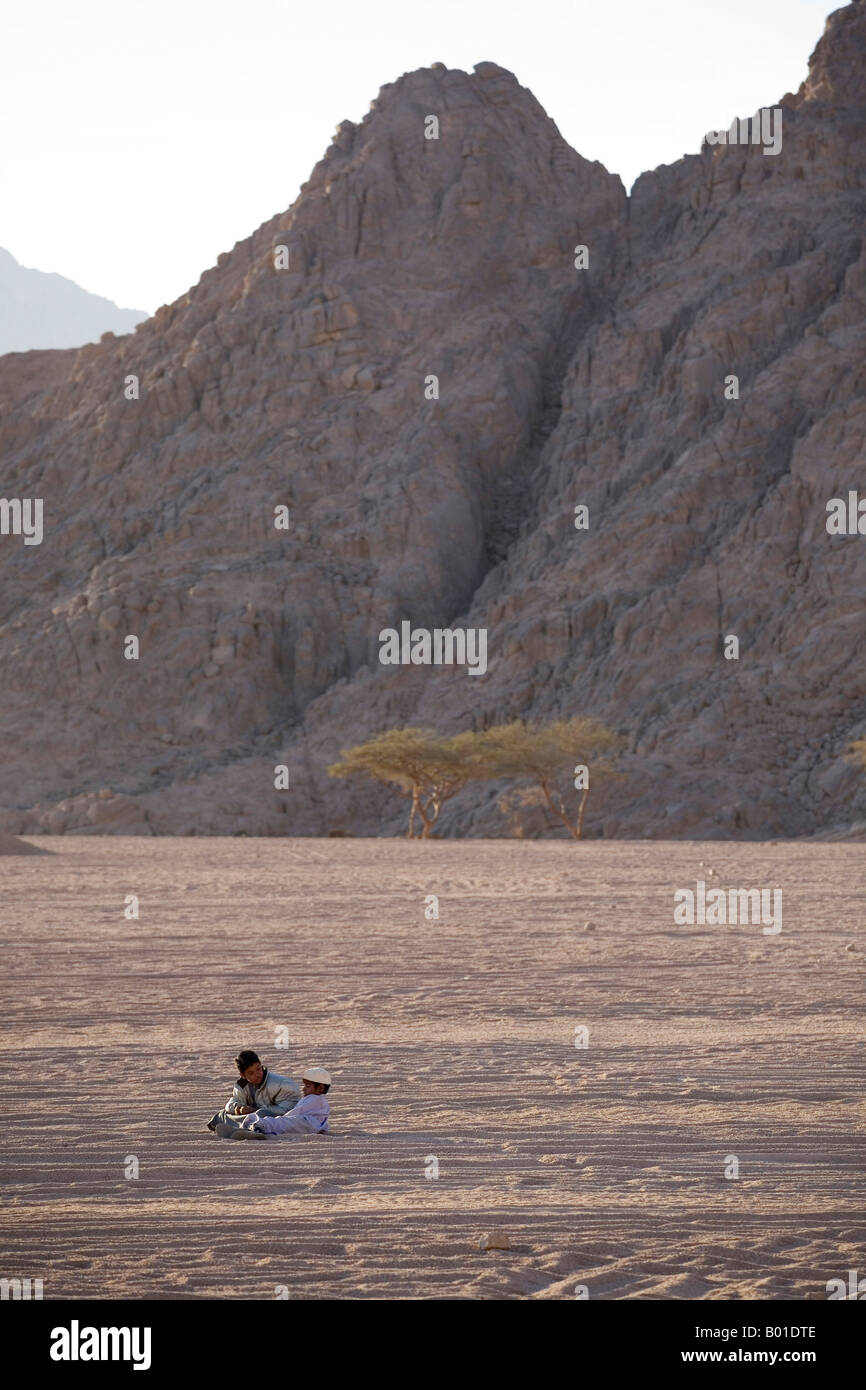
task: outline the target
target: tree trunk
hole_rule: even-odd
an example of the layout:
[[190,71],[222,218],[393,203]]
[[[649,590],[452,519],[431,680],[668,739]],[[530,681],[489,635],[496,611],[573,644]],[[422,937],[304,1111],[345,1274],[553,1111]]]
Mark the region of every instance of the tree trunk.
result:
[[580,835],[578,830],[569,820],[565,814],[561,799],[557,797],[558,805],[554,802],[549,785],[544,781],[540,781],[539,783],[548,805],[553,813],[566,827],[573,838],[579,839]]
[[582,829],[585,809],[589,792],[589,785],[584,790],[580,804],[577,825],[577,832],[575,838],[582,839]]
[[[419,808],[424,824],[421,838],[425,839],[430,837],[430,833],[438,818],[441,807],[438,801],[432,797],[428,799],[426,808],[419,800]],[[427,814],[431,807],[434,809],[432,815]]]
[[416,815],[418,811],[419,799],[419,789],[417,784],[413,784],[412,800],[409,819],[407,838],[415,838],[415,832],[414,828]]

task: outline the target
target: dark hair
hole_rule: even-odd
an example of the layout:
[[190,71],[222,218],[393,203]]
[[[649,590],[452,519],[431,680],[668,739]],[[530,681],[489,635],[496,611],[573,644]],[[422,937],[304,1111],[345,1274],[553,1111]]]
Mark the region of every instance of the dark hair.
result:
[[241,1075],[248,1068],[256,1063],[260,1063],[260,1059],[254,1051],[250,1050],[242,1050],[235,1059],[236,1064]]
[[330,1085],[323,1085],[323,1094],[327,1094],[330,1089]]

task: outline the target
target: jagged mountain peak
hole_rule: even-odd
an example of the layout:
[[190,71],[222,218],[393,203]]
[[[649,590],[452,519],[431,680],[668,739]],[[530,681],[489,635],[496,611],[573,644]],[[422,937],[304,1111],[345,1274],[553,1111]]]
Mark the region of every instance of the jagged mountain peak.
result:
[[866,105],[866,4],[861,0],[854,0],[849,4],[831,13],[827,19],[824,32],[810,58],[809,74],[797,92],[797,103],[810,102],[833,103],[840,107]]

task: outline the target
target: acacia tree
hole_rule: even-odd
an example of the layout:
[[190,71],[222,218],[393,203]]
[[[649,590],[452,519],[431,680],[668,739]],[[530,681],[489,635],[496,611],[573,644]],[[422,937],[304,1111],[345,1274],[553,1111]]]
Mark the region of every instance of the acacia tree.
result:
[[468,732],[444,739],[425,729],[410,727],[387,731],[366,742],[344,751],[341,760],[328,768],[329,775],[341,777],[363,772],[379,781],[399,786],[411,799],[407,838],[416,838],[416,818],[420,817],[422,825],[420,838],[429,838],[444,803],[458,793],[474,775],[474,763],[471,753],[474,735]]
[[[545,726],[529,725],[519,722],[493,727],[475,736],[472,752],[472,776],[489,780],[511,778],[533,782],[550,811],[563,823],[574,839],[582,839],[583,823],[590,785],[617,775],[609,758],[624,747],[625,740],[593,718],[579,716],[566,721],[557,721]],[[588,775],[579,788],[582,792],[575,820],[569,811],[565,791],[578,766],[587,767]]]

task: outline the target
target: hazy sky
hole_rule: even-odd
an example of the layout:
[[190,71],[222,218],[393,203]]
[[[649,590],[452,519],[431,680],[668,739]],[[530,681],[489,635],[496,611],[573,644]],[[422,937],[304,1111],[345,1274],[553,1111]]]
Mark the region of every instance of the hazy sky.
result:
[[60,273],[122,305],[151,311],[182,294],[216,258],[293,200],[342,119],[361,120],[380,87],[406,71],[438,61],[469,70],[477,61],[492,60],[509,69],[534,93],[571,145],[631,183],[640,172],[698,150],[704,133],[772,103],[801,82],[833,0],[491,0],[84,0],[47,0],[19,5],[0,0],[0,243],[26,265]]

